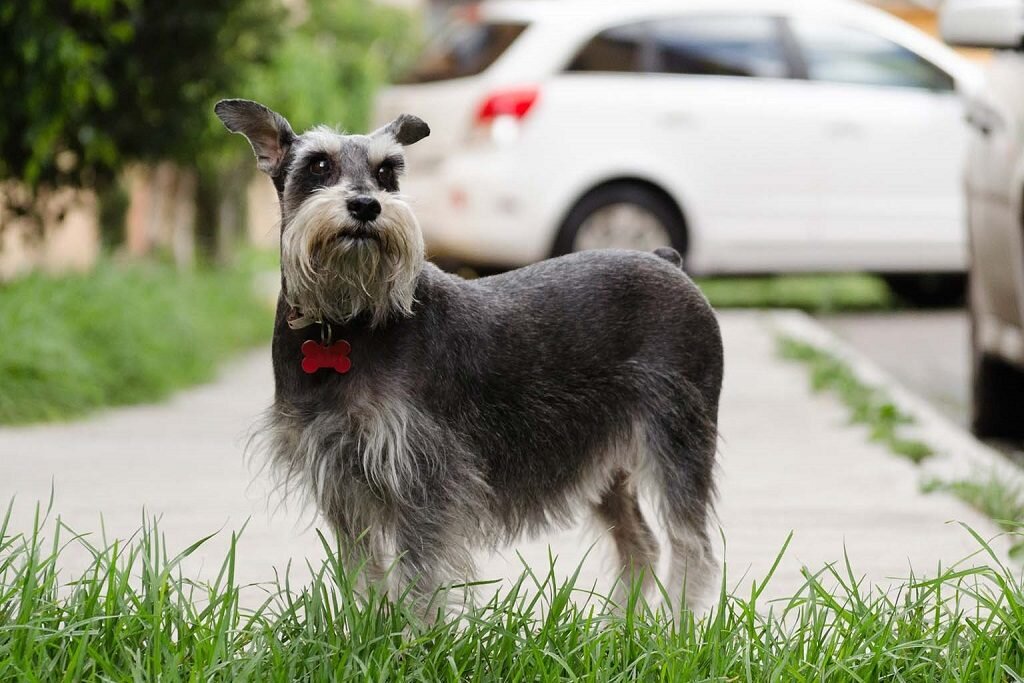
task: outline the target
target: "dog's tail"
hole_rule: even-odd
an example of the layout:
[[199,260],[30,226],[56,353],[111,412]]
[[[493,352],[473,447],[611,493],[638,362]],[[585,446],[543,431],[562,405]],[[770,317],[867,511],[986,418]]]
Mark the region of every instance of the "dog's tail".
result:
[[680,268],[683,268],[683,259],[678,251],[670,247],[659,247],[653,250],[654,254]]

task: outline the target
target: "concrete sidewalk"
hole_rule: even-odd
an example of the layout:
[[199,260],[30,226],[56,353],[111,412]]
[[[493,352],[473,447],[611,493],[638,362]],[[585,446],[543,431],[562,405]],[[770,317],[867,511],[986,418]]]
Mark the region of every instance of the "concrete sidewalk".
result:
[[[816,569],[848,553],[855,569],[877,583],[908,575],[911,564],[917,574],[930,573],[977,550],[975,542],[951,519],[969,524],[986,537],[998,533],[993,524],[948,495],[919,493],[919,474],[914,465],[869,442],[864,429],[848,425],[848,412],[832,396],[811,394],[805,368],[777,359],[769,316],[759,313],[727,312],[721,315],[726,351],[726,379],[721,409],[720,520],[727,543],[726,559],[730,586],[765,574],[791,530],[794,541],[767,593],[780,597],[800,586],[802,563]],[[180,394],[166,404],[109,411],[85,421],[62,425],[0,429],[0,502],[15,496],[16,529],[29,530],[36,501],[46,501],[54,487],[54,511],[77,532],[99,532],[102,520],[108,537],[125,537],[139,528],[144,510],[159,517],[172,554],[208,533],[224,530],[186,562],[186,570],[213,577],[235,530],[250,520],[239,545],[237,574],[240,584],[269,580],[292,560],[294,578],[302,580],[307,556],[317,565],[324,554],[311,526],[314,515],[268,503],[269,480],[246,467],[241,454],[247,431],[273,394],[269,355],[266,349],[238,358],[216,383]],[[584,525],[516,546],[533,566],[546,571],[549,545],[558,557],[562,573],[570,573],[593,544],[582,578],[602,585],[610,564],[600,530]],[[481,578],[519,575],[520,562],[512,548],[482,559]],[[68,576],[84,567],[87,559],[83,553],[66,557]]]

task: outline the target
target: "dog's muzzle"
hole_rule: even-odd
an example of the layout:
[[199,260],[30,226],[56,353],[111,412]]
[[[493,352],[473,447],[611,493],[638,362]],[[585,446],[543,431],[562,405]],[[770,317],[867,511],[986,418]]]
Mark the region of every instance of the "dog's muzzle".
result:
[[303,203],[282,233],[282,269],[287,282],[289,303],[314,319],[344,322],[365,311],[371,315],[374,324],[381,322],[391,314],[410,315],[418,276],[424,259],[424,246],[418,223],[406,203],[398,196],[383,195],[376,197],[361,193],[347,193],[342,186],[316,192]]

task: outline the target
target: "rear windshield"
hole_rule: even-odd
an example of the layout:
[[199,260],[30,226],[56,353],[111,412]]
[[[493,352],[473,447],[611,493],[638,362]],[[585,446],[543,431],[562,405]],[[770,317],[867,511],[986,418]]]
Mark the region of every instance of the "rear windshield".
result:
[[521,23],[496,23],[474,22],[458,19],[443,27],[430,43],[413,68],[398,82],[403,83],[424,83],[472,76],[481,73],[499,58],[527,27]]

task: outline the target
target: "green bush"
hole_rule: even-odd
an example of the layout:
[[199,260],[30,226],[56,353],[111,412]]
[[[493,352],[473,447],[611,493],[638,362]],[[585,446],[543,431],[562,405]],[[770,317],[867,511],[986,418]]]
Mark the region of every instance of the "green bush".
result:
[[794,308],[819,313],[844,311],[888,310],[894,307],[893,298],[885,282],[876,276],[857,274],[839,274],[835,275],[790,275],[747,277],[725,277],[699,278],[698,283],[713,305],[718,308]]
[[91,273],[57,277],[35,274],[0,287],[0,316],[4,332],[0,352],[0,423],[21,423],[71,417],[99,407],[150,401],[167,396],[172,390],[212,378],[217,363],[234,350],[267,339],[271,326],[269,306],[256,295],[250,267],[183,273],[163,264],[119,265],[106,260]]

